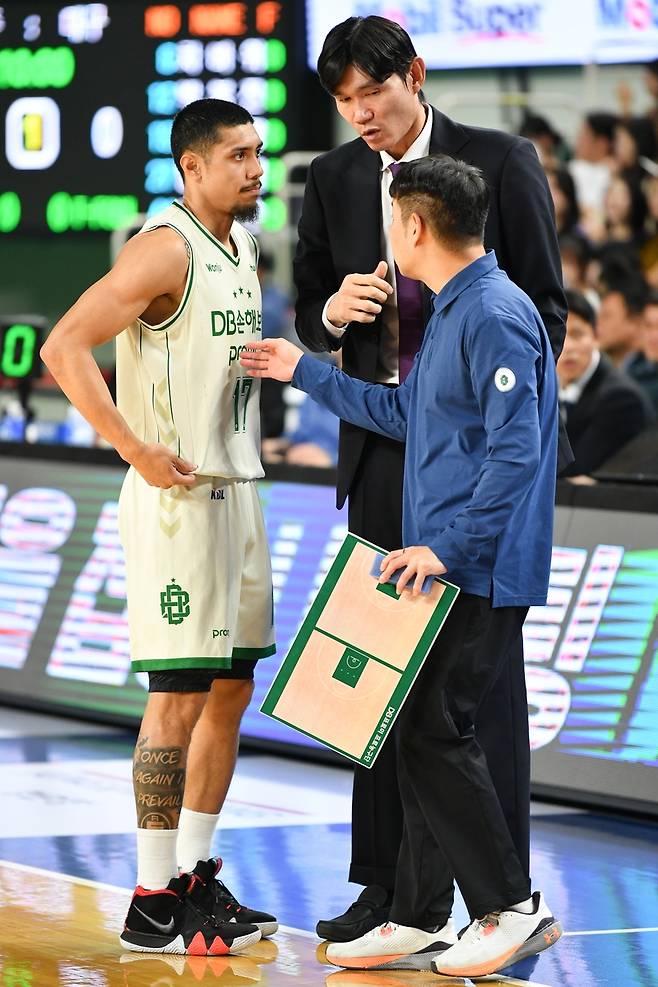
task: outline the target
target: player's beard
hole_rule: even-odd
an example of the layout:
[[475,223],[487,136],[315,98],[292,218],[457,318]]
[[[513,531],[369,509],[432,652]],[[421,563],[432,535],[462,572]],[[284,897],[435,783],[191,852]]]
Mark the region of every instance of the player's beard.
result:
[[259,212],[258,202],[257,204],[246,206],[236,207],[233,213],[235,219],[242,222],[252,222],[257,220]]

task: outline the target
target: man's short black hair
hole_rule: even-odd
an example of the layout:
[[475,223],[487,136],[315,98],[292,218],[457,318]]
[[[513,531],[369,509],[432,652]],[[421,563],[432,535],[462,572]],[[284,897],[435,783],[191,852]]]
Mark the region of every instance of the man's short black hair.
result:
[[519,134],[529,139],[547,136],[556,144],[562,143],[562,137],[546,117],[526,111],[519,130]]
[[614,138],[614,134],[615,128],[618,122],[618,117],[611,113],[602,111],[600,112],[593,112],[586,115],[585,120],[587,124],[596,136],[603,137],[612,142]]
[[603,298],[612,293],[619,294],[622,298],[628,315],[640,315],[645,307],[648,293],[648,285],[641,275],[637,274],[634,276],[618,277],[610,277],[604,285]]
[[576,315],[587,323],[595,330],[597,320],[594,308],[583,293],[571,290],[565,290],[565,296],[567,304],[568,314]]
[[411,39],[405,30],[397,23],[381,16],[372,15],[365,17],[351,17],[335,26],[327,35],[317,63],[317,69],[321,84],[331,95],[335,93],[348,66],[352,65],[378,83],[383,83],[390,75],[397,74],[404,82],[412,62],[417,55]]
[[204,156],[208,153],[211,147],[222,140],[221,130],[254,122],[250,113],[241,106],[232,102],[209,98],[195,101],[182,108],[174,118],[171,134],[171,149],[174,162],[180,174],[184,178],[180,163],[181,157],[185,151],[191,150]]
[[489,192],[487,184],[480,169],[446,155],[430,155],[402,165],[391,185],[390,194],[399,204],[403,219],[407,219],[412,212],[416,212],[427,222],[436,238],[449,248],[459,249],[483,243],[484,230],[489,208]]

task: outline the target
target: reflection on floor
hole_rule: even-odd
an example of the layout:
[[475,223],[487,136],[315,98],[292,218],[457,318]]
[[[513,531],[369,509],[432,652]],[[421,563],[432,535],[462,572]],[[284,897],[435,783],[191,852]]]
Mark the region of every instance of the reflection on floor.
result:
[[[243,756],[213,851],[225,857],[225,882],[248,903],[276,912],[285,928],[274,940],[250,946],[244,955],[225,958],[144,957],[122,953],[117,939],[134,881],[135,857],[129,770],[132,737],[124,733],[0,710],[0,763],[3,767],[3,811],[0,817],[0,909],[0,987],[182,987],[198,983],[274,987],[292,983],[334,987],[463,984],[467,981],[422,974],[343,972],[323,963],[322,948],[313,933],[316,920],[340,912],[359,890],[344,883],[349,854],[349,773],[344,770],[261,756]],[[533,807],[533,878],[568,931],[557,947],[498,976],[477,981],[543,987],[658,987],[658,882],[656,878],[657,828],[650,824],[538,805]],[[466,914],[460,902],[454,918],[462,925]]]

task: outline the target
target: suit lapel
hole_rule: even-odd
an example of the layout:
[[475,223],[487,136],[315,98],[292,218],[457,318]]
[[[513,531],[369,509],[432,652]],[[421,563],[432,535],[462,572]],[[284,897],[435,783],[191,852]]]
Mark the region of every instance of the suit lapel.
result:
[[444,153],[456,157],[463,147],[470,139],[468,133],[457,123],[432,106],[433,119],[430,146],[430,153]]
[[344,184],[344,204],[345,214],[349,219],[348,228],[358,232],[352,247],[358,259],[355,270],[372,271],[381,258],[381,244],[380,233],[382,225],[380,179],[381,157],[361,142],[353,163],[355,177],[353,181],[346,180]]

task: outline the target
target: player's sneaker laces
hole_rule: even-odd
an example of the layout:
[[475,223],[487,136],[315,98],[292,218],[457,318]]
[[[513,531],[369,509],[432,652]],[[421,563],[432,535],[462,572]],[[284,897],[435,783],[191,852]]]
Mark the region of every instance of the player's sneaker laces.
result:
[[194,875],[185,874],[171,880],[165,890],[149,891],[137,886],[132,899],[120,939],[122,946],[127,950],[139,952],[219,956],[237,952],[261,938],[260,930],[253,925],[239,922],[217,922],[203,910],[195,899],[198,880]]
[[192,872],[199,880],[204,889],[204,896],[197,899],[201,905],[216,921],[246,923],[257,926],[263,937],[273,936],[278,929],[278,921],[272,914],[242,906],[217,875],[222,867],[222,859],[218,857],[204,861],[200,860]]
[[458,940],[453,922],[450,918],[442,928],[430,931],[389,923],[381,925],[357,939],[343,943],[331,943],[326,950],[326,957],[332,964],[348,968],[365,969],[389,969],[430,970],[432,960]]
[[457,943],[432,962],[431,968],[435,973],[470,978],[492,974],[552,946],[562,935],[561,925],[550,912],[540,891],[532,895],[534,910],[530,914],[509,910],[491,913],[469,925]]

